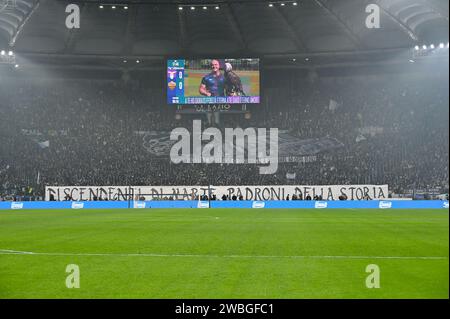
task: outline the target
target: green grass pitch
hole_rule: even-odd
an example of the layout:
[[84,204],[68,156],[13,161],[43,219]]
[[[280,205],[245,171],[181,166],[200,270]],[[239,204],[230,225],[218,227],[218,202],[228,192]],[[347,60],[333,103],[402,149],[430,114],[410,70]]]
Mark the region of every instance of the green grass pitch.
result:
[[[131,210],[68,210],[0,211],[0,298],[243,298],[449,298],[449,221],[448,210],[349,210],[191,209]],[[380,272],[380,288],[366,288],[366,267],[369,263],[378,265]],[[66,288],[67,264],[78,264],[80,272],[80,288]]]
[[[240,77],[243,85],[244,91],[248,96],[260,96],[260,75],[259,71],[235,71]],[[185,79],[185,97],[196,97],[201,96],[199,92],[199,88],[203,77],[211,72],[211,70],[189,70]]]

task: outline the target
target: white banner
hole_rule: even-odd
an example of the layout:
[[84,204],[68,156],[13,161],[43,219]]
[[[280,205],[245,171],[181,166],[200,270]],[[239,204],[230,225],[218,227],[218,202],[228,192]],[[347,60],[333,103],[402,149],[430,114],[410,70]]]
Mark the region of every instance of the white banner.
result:
[[[275,186],[212,186],[211,190],[220,200],[223,195],[242,197],[246,200],[262,201],[269,200],[280,200],[284,199],[289,195],[290,199],[294,195],[301,195],[304,199],[308,196],[322,196],[323,201],[330,200],[338,200],[340,195],[346,195],[349,200],[362,200],[368,196],[371,199],[388,199],[388,185],[336,185],[314,186],[277,185]],[[66,200],[77,201],[94,200],[98,199],[105,200],[139,200],[143,199],[148,200],[171,198],[175,200],[191,200],[194,196],[208,195],[209,190],[208,186],[97,186],[46,186],[45,197],[47,201],[51,200],[62,201]]]

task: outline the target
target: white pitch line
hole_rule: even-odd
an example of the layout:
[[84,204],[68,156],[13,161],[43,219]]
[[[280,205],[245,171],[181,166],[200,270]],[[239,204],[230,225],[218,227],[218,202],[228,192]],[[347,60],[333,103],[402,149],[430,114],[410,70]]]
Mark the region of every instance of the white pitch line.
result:
[[20,251],[12,250],[0,249],[0,254],[35,254],[32,252]]
[[236,259],[240,258],[247,259],[255,258],[262,259],[308,259],[387,259],[410,260],[447,260],[449,257],[439,256],[332,256],[322,255],[324,256],[304,255],[283,256],[269,255],[219,255],[197,254],[167,254],[145,253],[140,254],[136,253],[131,253],[127,254],[123,253],[62,253],[40,252],[30,252],[0,249],[0,255],[23,255],[46,256],[67,256],[88,257],[92,256],[107,257],[178,257],[211,258],[231,258]]

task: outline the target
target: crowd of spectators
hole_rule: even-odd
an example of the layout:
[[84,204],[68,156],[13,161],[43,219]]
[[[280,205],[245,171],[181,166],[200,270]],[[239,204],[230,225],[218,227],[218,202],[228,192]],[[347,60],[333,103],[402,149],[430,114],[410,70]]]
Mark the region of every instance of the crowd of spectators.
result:
[[135,132],[162,131],[167,132],[176,127],[191,128],[193,118],[207,119],[204,115],[183,115],[176,118],[174,108],[166,105],[163,88],[149,88],[142,84],[124,85],[121,81],[57,79],[0,78],[0,196],[42,194],[45,185],[85,186],[106,185],[247,185],[297,184],[301,185],[388,184],[391,191],[399,193],[409,189],[438,189],[448,193],[448,147],[449,143],[448,120],[448,75],[442,77],[430,75],[369,76],[320,78],[313,83],[302,78],[290,87],[266,88],[263,104],[249,108],[252,117],[246,118],[241,114],[221,115],[219,127],[263,127],[287,130],[300,139],[331,137],[342,143],[343,147],[317,154],[314,161],[307,163],[281,163],[276,174],[260,176],[258,166],[247,164],[172,164],[168,156],[157,156],[147,151],[143,137]]

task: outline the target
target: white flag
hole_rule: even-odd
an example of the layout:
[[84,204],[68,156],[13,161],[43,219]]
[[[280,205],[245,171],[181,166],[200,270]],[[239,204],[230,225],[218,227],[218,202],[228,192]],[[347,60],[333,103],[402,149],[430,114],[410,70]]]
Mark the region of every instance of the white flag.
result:
[[296,173],[286,173],[286,178],[289,179],[295,179],[296,177]]
[[331,99],[330,98],[329,106],[329,110],[334,111],[338,108],[338,104],[335,100]]
[[40,142],[38,143],[39,147],[43,149],[51,147],[50,146],[50,141],[48,140],[46,141]]
[[356,142],[358,143],[362,141],[366,140],[365,136],[361,134],[359,134],[356,138]]

